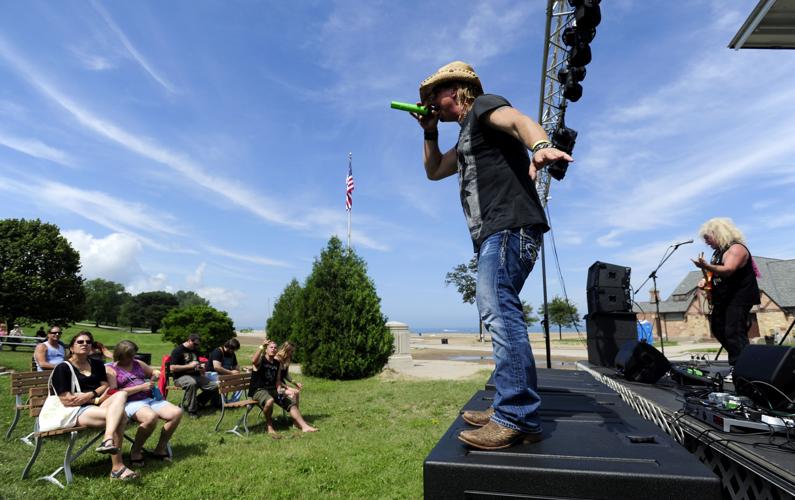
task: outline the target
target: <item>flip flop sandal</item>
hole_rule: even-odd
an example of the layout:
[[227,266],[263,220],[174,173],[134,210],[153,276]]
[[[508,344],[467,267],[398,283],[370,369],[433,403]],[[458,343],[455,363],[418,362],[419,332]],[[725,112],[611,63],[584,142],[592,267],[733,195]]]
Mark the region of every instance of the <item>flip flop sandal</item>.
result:
[[106,454],[115,454],[119,453],[120,449],[114,445],[112,439],[106,439],[102,441],[100,446],[95,449],[96,452]]
[[138,458],[132,458],[132,453],[130,456],[130,462],[133,467],[144,467],[145,465],[143,454]]
[[126,466],[122,466],[118,471],[111,471],[110,476],[111,480],[127,481],[134,480],[140,478],[140,474],[127,468]]

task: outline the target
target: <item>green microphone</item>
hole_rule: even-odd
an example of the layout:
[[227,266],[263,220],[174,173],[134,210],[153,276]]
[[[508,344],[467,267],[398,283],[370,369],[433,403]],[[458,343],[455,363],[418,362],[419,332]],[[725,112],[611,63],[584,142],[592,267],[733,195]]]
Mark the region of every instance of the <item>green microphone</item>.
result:
[[418,114],[424,116],[428,115],[431,110],[427,107],[421,105],[417,105],[403,102],[395,101],[391,101],[391,108]]

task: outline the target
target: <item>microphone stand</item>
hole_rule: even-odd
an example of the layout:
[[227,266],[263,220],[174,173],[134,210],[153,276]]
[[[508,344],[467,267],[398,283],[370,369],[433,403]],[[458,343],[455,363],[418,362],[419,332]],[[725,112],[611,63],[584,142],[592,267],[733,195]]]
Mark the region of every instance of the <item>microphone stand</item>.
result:
[[655,292],[656,319],[658,330],[658,334],[660,341],[660,349],[662,354],[664,355],[664,342],[662,332],[662,324],[659,306],[660,299],[659,292],[656,281],[657,277],[657,273],[663,265],[681,245],[691,243],[693,241],[688,241],[690,242],[673,245],[668,247],[657,267],[653,270],[649,276],[634,293],[632,298],[640,292],[640,291],[651,278]]

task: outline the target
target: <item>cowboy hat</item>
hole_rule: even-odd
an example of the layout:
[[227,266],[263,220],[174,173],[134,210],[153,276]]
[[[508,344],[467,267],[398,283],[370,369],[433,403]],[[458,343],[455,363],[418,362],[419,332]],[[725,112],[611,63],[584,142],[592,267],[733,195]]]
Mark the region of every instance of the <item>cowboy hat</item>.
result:
[[482,94],[483,91],[481,83],[473,68],[469,65],[461,61],[455,61],[445,65],[440,68],[433,74],[422,81],[419,88],[420,98],[421,102],[425,102],[430,96],[434,87],[444,82],[459,81],[475,84]]

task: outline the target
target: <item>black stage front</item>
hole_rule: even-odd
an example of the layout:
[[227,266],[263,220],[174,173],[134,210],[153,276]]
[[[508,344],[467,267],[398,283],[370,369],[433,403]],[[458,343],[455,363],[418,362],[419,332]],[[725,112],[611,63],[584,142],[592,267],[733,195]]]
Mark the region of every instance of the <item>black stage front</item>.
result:
[[704,388],[691,386],[680,386],[666,376],[654,385],[632,382],[619,377],[612,369],[580,362],[577,367],[591,373],[595,379],[616,390],[626,402],[647,419],[652,421],[675,438],[722,477],[724,498],[742,499],[769,498],[795,498],[795,432],[790,432],[790,437],[780,433],[764,432],[724,432],[695,418],[687,415],[683,408],[686,394]]
[[[518,445],[508,449],[490,452],[468,450],[456,437],[459,431],[470,427],[459,416],[427,457],[424,464],[424,490],[426,499],[455,498],[611,499],[673,499],[682,498],[721,499],[720,479],[667,434],[641,416],[622,400],[620,395],[583,371],[539,370],[539,389],[543,402],[540,412],[544,431],[544,441],[530,445]],[[491,404],[494,391],[484,390],[476,393],[463,409],[487,409]]]

